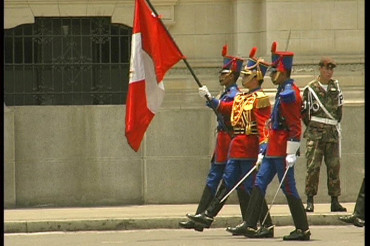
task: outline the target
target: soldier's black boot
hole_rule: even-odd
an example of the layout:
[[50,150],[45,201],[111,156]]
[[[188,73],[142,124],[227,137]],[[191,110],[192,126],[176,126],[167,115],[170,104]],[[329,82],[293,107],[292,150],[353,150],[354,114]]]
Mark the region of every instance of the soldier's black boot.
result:
[[365,179],[363,179],[362,185],[360,189],[360,191],[357,198],[354,210],[354,214],[356,215],[356,218],[353,224],[356,226],[361,227],[365,226]]
[[[356,208],[358,208],[358,202],[356,202],[355,209],[353,214],[344,216],[340,216],[339,219],[344,222],[352,224],[359,224],[356,226],[362,227],[364,223],[360,223],[362,222],[364,217],[360,218],[360,217],[357,212]],[[363,201],[362,203],[364,204]]]
[[283,237],[283,240],[294,241],[292,240],[299,241],[306,241],[310,240],[310,236],[311,234],[309,229],[305,230],[307,231],[302,231],[301,229],[297,229],[293,231],[288,235]]
[[212,201],[210,203],[208,207],[204,212],[193,215],[187,214],[187,217],[194,222],[198,227],[198,225],[204,228],[209,228],[214,220],[215,215],[216,216],[223,206],[227,199],[225,199],[222,203],[220,202],[224,196],[228,193],[228,190],[226,186],[223,180],[218,190],[216,195]]
[[246,212],[248,204],[250,199],[250,195],[245,191],[241,188],[238,188],[237,190],[237,194],[239,202],[241,214],[242,216],[242,220],[245,221],[246,219]]
[[[209,187],[206,185],[204,189],[196,211],[196,214],[200,213],[206,210],[206,209],[214,197]],[[193,229],[197,231],[203,231],[203,227],[198,225],[192,221],[190,220],[186,221],[179,222],[179,226],[186,229]]]
[[338,197],[334,196],[332,196],[331,199],[331,212],[346,212],[347,210],[346,208],[342,207],[338,201]]
[[358,227],[364,227],[365,225],[365,220],[358,218],[360,217],[355,217],[357,218],[355,219],[353,224]]
[[237,191],[238,198],[243,221],[242,223],[234,227],[227,227],[226,230],[231,233],[232,233],[233,236],[242,235],[244,235],[245,228],[243,227],[245,226],[246,214],[247,207],[250,199],[250,195],[248,194],[243,190],[238,188]]
[[270,214],[268,210],[268,207],[266,202],[264,198],[262,205],[261,213],[260,218],[260,223],[261,227],[258,230],[255,236],[255,238],[273,238],[274,236],[274,227]]
[[305,210],[308,212],[314,212],[314,203],[313,196],[308,196],[307,199],[307,205]]
[[199,225],[194,222],[190,220],[186,221],[183,221],[179,222],[179,226],[185,229],[194,229],[196,231],[202,232],[204,229],[204,227],[200,225]]
[[342,216],[341,216],[338,218],[342,221],[350,224],[353,224],[356,218],[357,217],[353,214],[350,215]]
[[[268,208],[262,192],[258,187],[253,188],[253,189],[245,216],[246,216],[246,220],[242,223],[235,227],[228,227],[226,230],[234,235],[243,235],[247,237],[254,238],[266,238],[273,237],[274,231],[274,225],[273,227],[272,222],[269,212],[267,215]],[[259,229],[257,229],[257,222],[259,218],[261,225],[266,215],[266,219],[264,225]]]
[[244,235],[246,230],[246,223],[244,220],[242,223],[237,225],[238,226],[232,227],[227,227],[226,230],[227,231],[231,233],[232,233],[233,236]]
[[365,180],[364,178],[357,198],[354,210],[354,214],[359,218],[365,220]]
[[359,227],[363,227],[365,224],[365,206],[364,208],[365,202],[365,188],[364,181],[363,179],[362,185],[359,192],[356,202],[353,214],[351,215],[343,216],[339,217],[340,220],[344,222],[352,224]]
[[261,216],[262,207],[261,205],[263,204],[264,200],[264,195],[262,191],[259,187],[254,187],[252,191],[250,199],[246,213],[246,220],[243,229],[245,228],[244,233],[243,235],[247,237],[252,238],[260,237],[259,232],[257,229],[257,223]]
[[297,198],[291,195],[287,195],[286,197],[287,197],[289,207],[296,229],[293,231],[288,235],[283,237],[283,240],[298,240],[303,241],[310,240],[310,236],[311,234],[308,225],[307,216],[302,202],[300,198]]
[[254,238],[273,238],[274,236],[274,225],[264,225],[260,227],[257,232]]

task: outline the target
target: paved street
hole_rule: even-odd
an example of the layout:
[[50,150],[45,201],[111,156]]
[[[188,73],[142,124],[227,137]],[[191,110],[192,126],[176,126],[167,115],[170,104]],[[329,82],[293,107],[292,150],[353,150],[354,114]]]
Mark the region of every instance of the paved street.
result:
[[[186,219],[185,214],[196,210],[198,204],[181,204],[177,205],[153,205],[109,207],[77,208],[45,208],[23,209],[6,209],[4,212],[4,232],[9,233],[67,231],[108,231],[125,230],[148,229],[179,229],[178,223]],[[347,225],[338,219],[339,216],[351,214],[353,211],[355,203],[342,203],[347,209],[347,213],[334,212],[330,212],[330,203],[323,204],[315,204],[315,212],[307,214],[309,225]],[[239,204],[229,204],[220,211],[211,228],[226,228],[227,226],[239,224],[241,220]],[[276,226],[288,226],[293,224],[289,208],[286,204],[277,204],[272,207],[271,212],[272,220]]]
[[224,228],[208,229],[201,233],[192,230],[180,229],[131,230],[119,231],[98,231],[62,232],[26,233],[18,233],[4,234],[4,245],[8,246],[107,246],[125,245],[152,246],[213,246],[244,245],[253,246],[257,245],[262,246],[275,246],[273,245],[295,246],[299,243],[306,245],[323,246],[363,246],[365,243],[365,229],[356,227],[351,225],[339,226],[311,226],[310,228],[312,233],[311,240],[306,242],[290,242],[282,240],[282,237],[294,229],[292,226],[280,226],[275,228],[275,237],[271,239],[249,239],[242,236],[231,236]]

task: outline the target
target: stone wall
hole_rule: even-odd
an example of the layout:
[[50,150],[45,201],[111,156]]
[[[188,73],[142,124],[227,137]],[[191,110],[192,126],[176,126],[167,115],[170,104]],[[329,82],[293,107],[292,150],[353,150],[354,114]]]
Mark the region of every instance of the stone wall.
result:
[[[74,206],[102,206],[132,204],[159,204],[196,203],[200,197],[208,171],[215,138],[215,119],[212,111],[205,107],[202,99],[198,97],[188,105],[183,102],[162,108],[153,120],[137,153],[130,149],[124,136],[125,122],[125,106],[43,106],[9,107],[5,110],[5,184],[4,195],[5,207]],[[342,191],[341,201],[355,201],[364,173],[364,103],[359,100],[344,105],[341,179]],[[296,165],[297,186],[302,196],[304,188],[305,162],[302,155]],[[320,181],[320,191],[315,201],[328,202],[326,183],[326,168],[323,163]],[[276,190],[276,178],[270,186],[267,197],[268,201]],[[284,197],[280,195],[275,202],[285,202]],[[301,150],[303,154],[305,149],[303,140]],[[236,202],[234,194],[229,202]],[[345,96],[351,95],[350,91],[344,92]]]

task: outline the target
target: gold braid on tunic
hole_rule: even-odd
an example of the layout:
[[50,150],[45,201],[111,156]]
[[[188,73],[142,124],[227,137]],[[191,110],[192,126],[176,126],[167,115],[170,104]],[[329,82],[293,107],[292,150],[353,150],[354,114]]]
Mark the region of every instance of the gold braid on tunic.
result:
[[268,96],[262,91],[258,91],[253,93],[243,93],[236,96],[233,103],[231,117],[231,125],[233,126],[234,134],[237,135],[244,134],[248,135],[253,134],[258,134],[257,122],[252,120],[252,110],[255,106],[255,108],[261,108],[269,106],[270,104]]

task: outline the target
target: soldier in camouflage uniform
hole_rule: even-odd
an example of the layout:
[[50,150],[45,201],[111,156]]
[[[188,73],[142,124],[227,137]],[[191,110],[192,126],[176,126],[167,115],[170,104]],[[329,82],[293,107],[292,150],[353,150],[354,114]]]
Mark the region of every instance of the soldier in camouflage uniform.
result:
[[320,59],[319,66],[320,74],[317,79],[310,82],[303,90],[302,119],[306,127],[303,137],[306,138],[306,148],[307,170],[305,184],[305,193],[307,196],[307,203],[306,212],[314,212],[313,198],[317,193],[319,180],[320,168],[323,157],[327,168],[327,181],[328,193],[331,197],[331,212],[345,212],[346,208],[342,207],[337,200],[341,193],[339,173],[340,169],[340,148],[341,134],[340,123],[342,116],[343,95],[339,85],[338,80],[332,79],[333,74],[336,64],[334,60],[327,57]]

